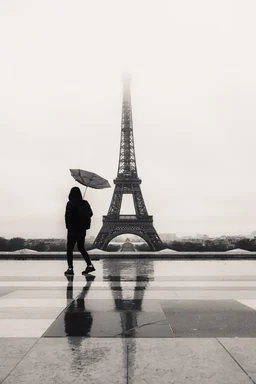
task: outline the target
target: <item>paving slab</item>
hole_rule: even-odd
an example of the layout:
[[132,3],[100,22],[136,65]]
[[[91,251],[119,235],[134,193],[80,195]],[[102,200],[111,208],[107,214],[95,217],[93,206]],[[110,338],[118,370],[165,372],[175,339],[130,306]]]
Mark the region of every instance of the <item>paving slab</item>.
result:
[[[25,299],[63,299],[65,290],[49,290],[45,289],[37,290],[32,289],[20,290],[18,289],[14,291],[3,296],[2,295],[2,299]],[[81,291],[82,290],[72,289],[73,290],[69,290],[65,293],[69,294],[70,291],[72,292],[72,296],[75,297],[79,295]]]
[[251,378],[256,383],[256,343],[254,338],[229,338],[223,337],[225,338],[218,338],[219,342],[223,345],[230,354]]
[[63,299],[32,299],[34,298],[28,299],[14,299],[16,298],[10,299],[0,298],[0,308],[17,307],[26,307],[24,308],[33,307],[38,307],[42,308],[43,307],[47,308],[51,307],[55,308],[59,307],[64,309],[67,305],[68,304],[72,302],[72,300],[67,301],[64,295],[63,294]]
[[0,384],[15,367],[38,340],[37,338],[8,338],[0,338]]
[[128,342],[128,384],[134,384],[198,384],[252,384],[252,381],[220,344],[214,339],[165,339],[134,339],[130,345]]
[[21,338],[29,337],[33,338],[37,337],[41,337],[48,328],[54,322],[55,318],[50,319],[1,319],[0,338],[5,337],[23,337]]
[[27,307],[29,308],[23,307],[15,307],[1,308],[0,306],[0,319],[55,319],[62,312],[62,308],[57,307],[57,308],[52,307],[48,308],[34,307]]
[[45,338],[39,340],[34,347],[3,382],[3,384],[43,384],[47,383],[56,384],[82,384],[86,383],[101,384],[105,383],[122,384],[127,384],[127,346],[122,344],[122,340],[96,339],[70,338],[63,338],[55,339]]
[[237,337],[256,336],[256,311],[234,300],[172,300],[162,305],[165,314],[173,330],[175,337],[219,337],[223,336],[232,337]]

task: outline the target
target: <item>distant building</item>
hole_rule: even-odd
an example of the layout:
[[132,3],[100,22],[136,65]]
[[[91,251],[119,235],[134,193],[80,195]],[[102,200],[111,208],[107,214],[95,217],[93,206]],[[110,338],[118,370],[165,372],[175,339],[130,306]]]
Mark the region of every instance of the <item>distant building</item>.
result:
[[124,243],[122,245],[120,249],[120,252],[135,252],[136,250],[133,244],[133,242],[132,244],[128,238],[127,241]]
[[118,236],[114,238],[110,241],[116,243],[121,243],[125,242],[126,238],[125,236]]
[[38,238],[36,239],[28,239],[26,242],[27,245],[32,246],[39,243],[39,242],[43,243],[47,245],[61,245],[66,243],[66,239],[60,238]]
[[[111,243],[124,243],[127,239],[127,235],[120,235],[111,240]],[[136,242],[136,243],[140,242],[144,242],[144,240],[138,236],[134,235],[130,236],[129,235],[129,240],[132,242]]]
[[174,241],[178,239],[178,238],[175,233],[162,233],[162,234],[160,233],[159,235],[162,241],[165,242],[170,241]]
[[209,236],[205,234],[197,234],[197,239],[206,240],[210,239],[209,238]]

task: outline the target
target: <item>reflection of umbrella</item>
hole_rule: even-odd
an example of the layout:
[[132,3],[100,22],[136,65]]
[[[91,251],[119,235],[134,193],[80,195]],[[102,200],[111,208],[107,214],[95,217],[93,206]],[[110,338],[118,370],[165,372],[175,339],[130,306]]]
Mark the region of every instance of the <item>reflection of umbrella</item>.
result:
[[81,184],[87,187],[89,187],[97,189],[102,189],[111,187],[108,181],[100,176],[96,174],[91,172],[78,169],[70,169],[71,174],[74,179]]

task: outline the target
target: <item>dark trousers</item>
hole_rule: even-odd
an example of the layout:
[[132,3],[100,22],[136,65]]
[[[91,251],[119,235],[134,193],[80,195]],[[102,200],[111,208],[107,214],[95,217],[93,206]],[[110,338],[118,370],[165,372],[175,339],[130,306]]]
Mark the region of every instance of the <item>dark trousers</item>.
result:
[[86,230],[78,230],[74,229],[70,230],[70,228],[67,233],[67,260],[68,266],[69,268],[73,268],[73,252],[75,244],[77,243],[77,247],[79,251],[82,255],[87,265],[91,265],[91,260],[89,255],[85,249],[84,245],[86,233]]

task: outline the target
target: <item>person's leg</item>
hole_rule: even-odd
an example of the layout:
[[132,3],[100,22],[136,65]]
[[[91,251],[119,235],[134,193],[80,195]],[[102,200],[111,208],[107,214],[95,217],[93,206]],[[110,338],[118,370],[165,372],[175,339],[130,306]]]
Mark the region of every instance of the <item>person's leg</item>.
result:
[[73,250],[76,242],[76,238],[75,234],[71,231],[68,231],[67,238],[67,258],[68,268],[73,268]]
[[82,231],[77,233],[77,247],[79,251],[82,255],[87,265],[87,266],[92,265],[90,257],[85,248],[84,245],[86,233],[86,231]]

